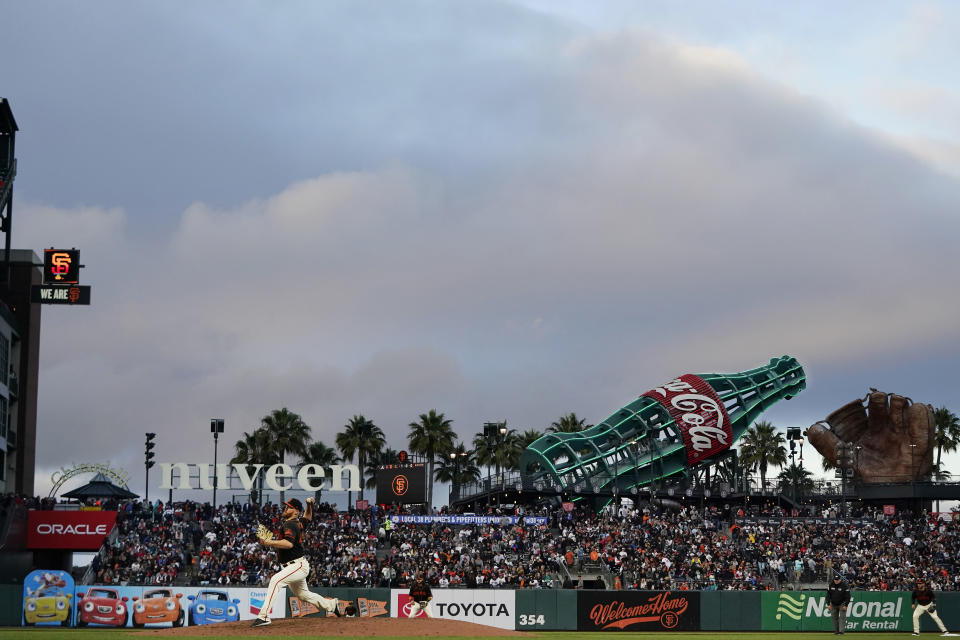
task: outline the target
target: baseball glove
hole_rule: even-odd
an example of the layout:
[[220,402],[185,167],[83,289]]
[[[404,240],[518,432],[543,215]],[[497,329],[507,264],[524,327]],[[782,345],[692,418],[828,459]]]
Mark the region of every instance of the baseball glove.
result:
[[260,522],[257,527],[255,532],[258,539],[263,540],[273,540],[274,536],[272,531]]
[[808,428],[805,435],[818,452],[834,467],[838,464],[838,444],[842,442],[853,445],[855,452],[853,465],[863,482],[902,482],[926,477],[932,470],[935,426],[932,405],[913,402],[908,398],[871,389],[866,398],[850,402],[827,416],[825,423],[817,423]]

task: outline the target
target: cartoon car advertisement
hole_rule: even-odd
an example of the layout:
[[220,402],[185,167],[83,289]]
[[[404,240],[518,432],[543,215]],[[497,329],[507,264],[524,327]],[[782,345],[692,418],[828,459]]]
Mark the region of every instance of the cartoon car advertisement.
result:
[[155,589],[144,590],[142,597],[135,597],[132,607],[133,611],[133,627],[142,627],[147,624],[157,624],[171,622],[173,626],[184,626],[186,615],[179,599],[183,597],[183,593],[176,593],[170,588],[157,588]]
[[72,601],[75,592],[73,578],[66,572],[57,570],[49,571],[37,570],[27,575],[24,581],[23,604],[23,624],[28,626],[39,625],[72,627]]
[[215,590],[201,590],[198,594],[187,596],[191,603],[189,607],[189,624],[194,625],[201,625],[232,621],[238,621],[240,617],[239,598],[230,599],[226,592]]
[[129,610],[128,597],[120,595],[117,589],[105,587],[81,587],[77,594],[77,625],[83,627],[92,624],[120,627],[126,626]]

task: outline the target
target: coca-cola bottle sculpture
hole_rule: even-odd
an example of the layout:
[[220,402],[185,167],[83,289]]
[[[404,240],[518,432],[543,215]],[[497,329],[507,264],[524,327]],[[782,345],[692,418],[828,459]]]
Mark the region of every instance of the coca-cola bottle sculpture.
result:
[[519,458],[524,489],[560,494],[603,497],[636,493],[636,488],[672,484],[685,478],[692,468],[705,463],[730,447],[765,410],[778,400],[791,398],[806,387],[804,370],[794,357],[773,358],[768,365],[735,374],[687,374],[645,393],[598,424],[580,432],[547,434],[532,443]]

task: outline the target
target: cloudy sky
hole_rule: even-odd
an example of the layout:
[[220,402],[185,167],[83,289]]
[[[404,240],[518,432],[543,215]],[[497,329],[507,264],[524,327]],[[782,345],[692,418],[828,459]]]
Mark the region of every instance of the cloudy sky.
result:
[[960,354],[957,242],[960,237],[960,40],[960,6],[945,2],[807,2],[775,7],[761,2],[571,0],[78,3],[3,0],[0,89],[20,124],[13,243],[16,248],[79,247],[92,306],[43,309],[36,492],[46,493],[50,471],[76,462],[106,462],[129,471],[133,490],[143,490],[143,432],[158,432],[158,461],[212,462],[211,416],[227,420],[221,458],[272,409],[290,407],[328,444],[354,413],[377,422],[394,448],[404,448],[407,424],[432,407],[446,414],[465,440],[492,419],[539,430],[571,410],[596,423],[639,394],[684,372],[738,372],[787,353],[798,358],[808,374],[808,390],[765,415],[778,426],[807,426],[873,387],[960,411],[955,362]]

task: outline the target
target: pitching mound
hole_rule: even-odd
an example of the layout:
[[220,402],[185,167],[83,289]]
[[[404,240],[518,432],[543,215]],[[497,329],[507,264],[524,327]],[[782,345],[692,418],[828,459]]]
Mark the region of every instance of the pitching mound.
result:
[[141,631],[139,635],[174,636],[303,636],[343,636],[364,637],[387,636],[433,637],[438,636],[476,637],[491,636],[524,636],[522,632],[497,628],[468,622],[439,619],[413,619],[380,616],[372,618],[346,618],[312,617],[275,619],[269,626],[251,628],[252,621],[244,621],[185,627]]

